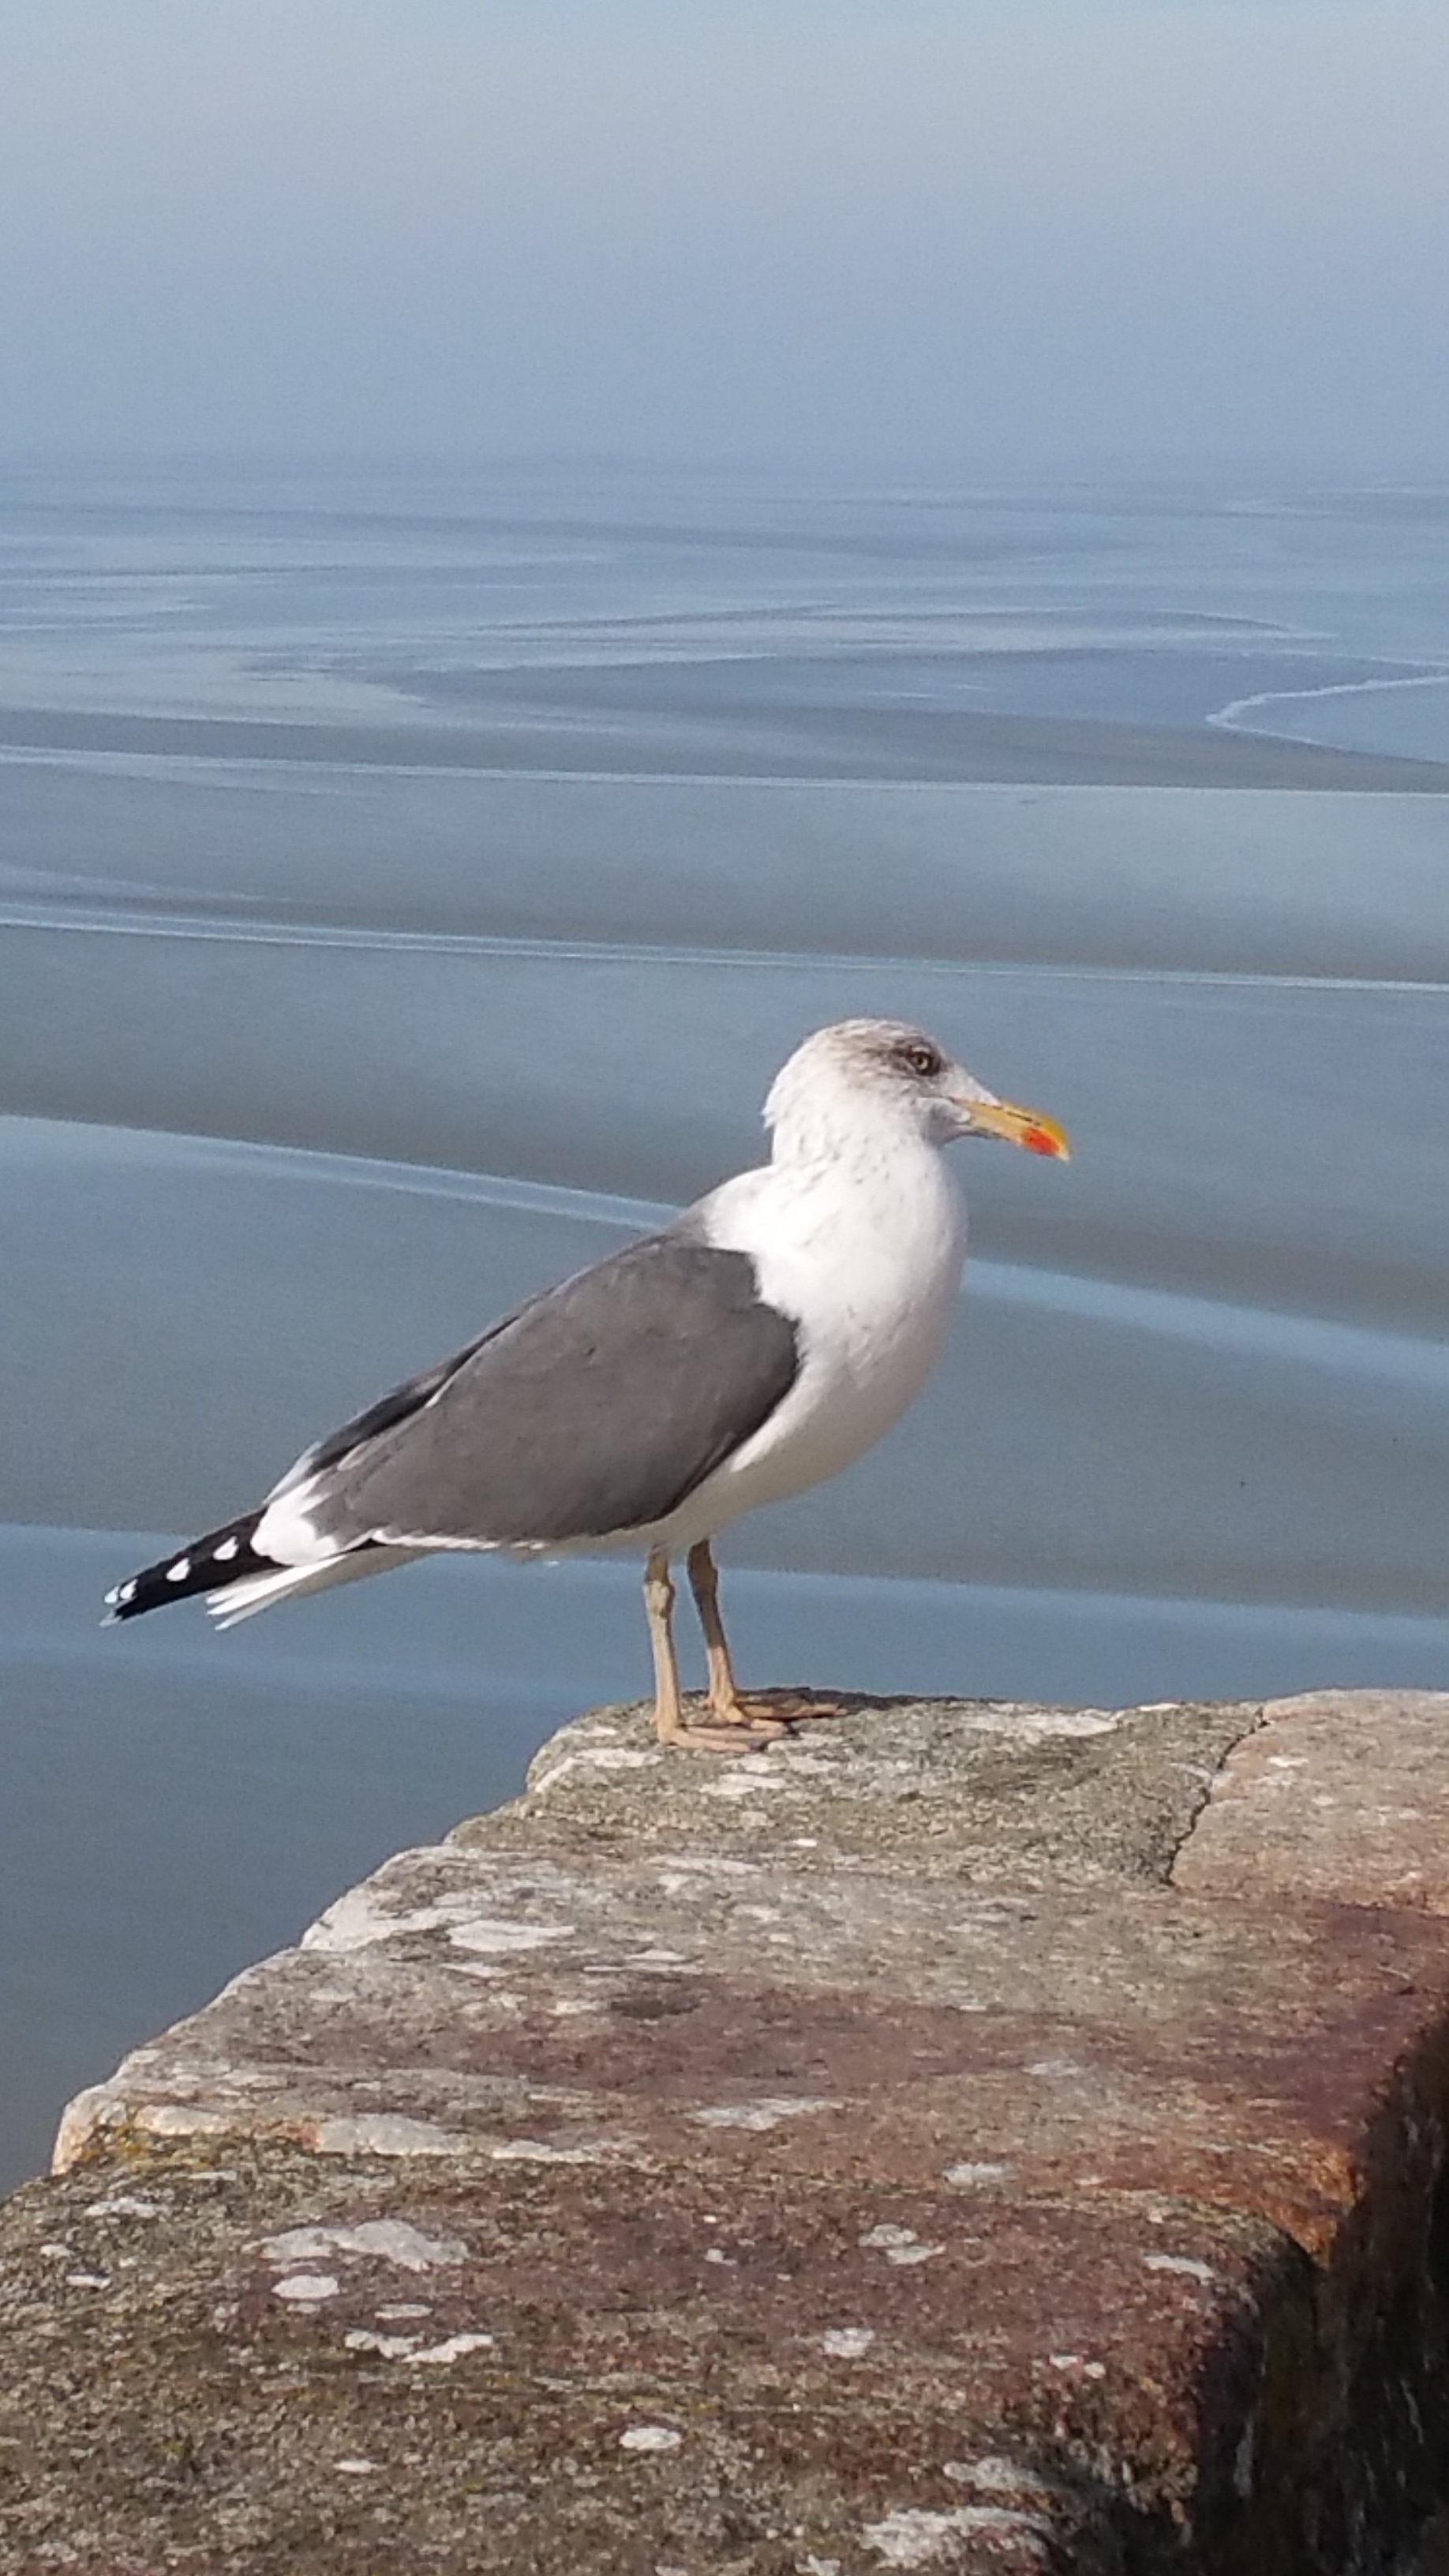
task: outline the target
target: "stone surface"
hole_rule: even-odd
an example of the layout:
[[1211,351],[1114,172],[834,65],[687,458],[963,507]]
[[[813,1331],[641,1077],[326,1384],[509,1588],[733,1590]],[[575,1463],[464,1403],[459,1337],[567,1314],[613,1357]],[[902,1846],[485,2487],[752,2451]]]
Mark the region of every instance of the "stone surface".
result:
[[543,1748],[523,1800],[387,1867],[69,2110],[53,2179],[16,2195],[0,2222],[9,2339],[0,2400],[0,2570],[380,2576],[473,2570],[860,2576],[889,2567],[1323,2575],[1397,2568],[1449,2482],[1449,1870],[1449,1695],[1327,1694],[1296,1703],[1105,1712],[878,1701],[739,1759],[661,1756],[639,1711],[599,1711]]
[[1263,1723],[1223,1770],[1175,1878],[1184,1889],[1269,1902],[1277,1895],[1322,1897],[1330,1901],[1449,1910],[1449,1765],[1445,1759],[1445,1695],[1435,1692],[1327,1692],[1264,1706]]

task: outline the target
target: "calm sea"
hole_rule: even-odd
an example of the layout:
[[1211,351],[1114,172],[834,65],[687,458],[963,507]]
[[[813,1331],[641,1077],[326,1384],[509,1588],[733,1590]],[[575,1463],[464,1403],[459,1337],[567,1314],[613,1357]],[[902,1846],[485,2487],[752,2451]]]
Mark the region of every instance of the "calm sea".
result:
[[6,1690],[3,1903],[5,2178],[39,2165],[63,2098],[302,1924],[371,1862],[512,1791],[536,1742],[574,1709],[646,1687],[636,1567],[435,1564],[212,1636],[199,1609],[101,1633],[98,1595],[145,1554],[252,1501],[310,1437],[540,1286],[758,1154],[758,1106],[775,1065],[810,1026],[862,1010],[920,1017],[993,1086],[1062,1117],[1078,1148],[1070,1169],[972,1150],[973,1259],[955,1345],[926,1405],[850,1476],[730,1534],[727,1595],[747,1678],[1098,1701],[1449,1679],[1449,1116],[1449,489],[1232,479],[1026,488],[563,468],[305,467],[12,469],[3,539],[0,766],[6,941]]

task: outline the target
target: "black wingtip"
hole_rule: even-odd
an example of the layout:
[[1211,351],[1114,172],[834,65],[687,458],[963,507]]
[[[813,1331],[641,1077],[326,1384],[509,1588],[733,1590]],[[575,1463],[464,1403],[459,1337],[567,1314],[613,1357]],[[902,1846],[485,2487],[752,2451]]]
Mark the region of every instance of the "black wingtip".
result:
[[103,1626],[122,1623],[198,1593],[222,1590],[242,1579],[278,1569],[274,1560],[256,1551],[251,1542],[263,1514],[255,1510],[208,1533],[114,1586],[105,1596]]
[[150,1568],[111,1588],[104,1596],[104,1615],[102,1625],[118,1624],[130,1617],[139,1615],[140,1610],[151,1605],[137,1598],[142,1586],[161,1569]]

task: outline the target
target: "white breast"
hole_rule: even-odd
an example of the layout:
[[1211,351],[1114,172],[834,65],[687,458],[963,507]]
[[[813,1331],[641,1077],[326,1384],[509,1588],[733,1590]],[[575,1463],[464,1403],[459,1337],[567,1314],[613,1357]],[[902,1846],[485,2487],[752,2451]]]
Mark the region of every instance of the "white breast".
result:
[[965,1202],[938,1152],[923,1142],[893,1140],[891,1151],[809,1169],[772,1165],[723,1185],[702,1211],[710,1241],[753,1256],[763,1296],[798,1324],[802,1356],[801,1375],[781,1406],[756,1435],[692,1497],[680,1517],[680,1538],[706,1534],[748,1508],[792,1494],[839,1472],[881,1437],[919,1393],[941,1351],[961,1277],[966,1245]]

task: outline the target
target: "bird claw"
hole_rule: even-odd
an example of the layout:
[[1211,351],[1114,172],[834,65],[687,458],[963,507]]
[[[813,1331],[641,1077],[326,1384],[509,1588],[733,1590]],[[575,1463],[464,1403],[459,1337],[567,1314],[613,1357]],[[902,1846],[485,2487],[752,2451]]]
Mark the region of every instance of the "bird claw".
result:
[[750,1720],[729,1719],[712,1724],[692,1724],[685,1719],[675,1726],[659,1725],[658,1731],[659,1742],[674,1749],[731,1755],[780,1740],[790,1732],[787,1726],[773,1721],[763,1724]]
[[[792,1733],[788,1709],[773,1706],[774,1695],[766,1692],[757,1699],[734,1698],[727,1702],[705,1699],[692,1707],[677,1705],[672,1715],[655,1708],[655,1721],[659,1742],[677,1749],[737,1754],[764,1747],[787,1738]],[[789,1701],[794,1695],[782,1692],[779,1698]]]
[[[791,1732],[796,1725],[848,1714],[848,1703],[828,1693],[782,1688],[752,1694],[737,1701],[728,1721],[736,1725],[770,1729],[773,1733]],[[710,1713],[716,1717],[724,1717],[725,1711],[715,1708]]]

